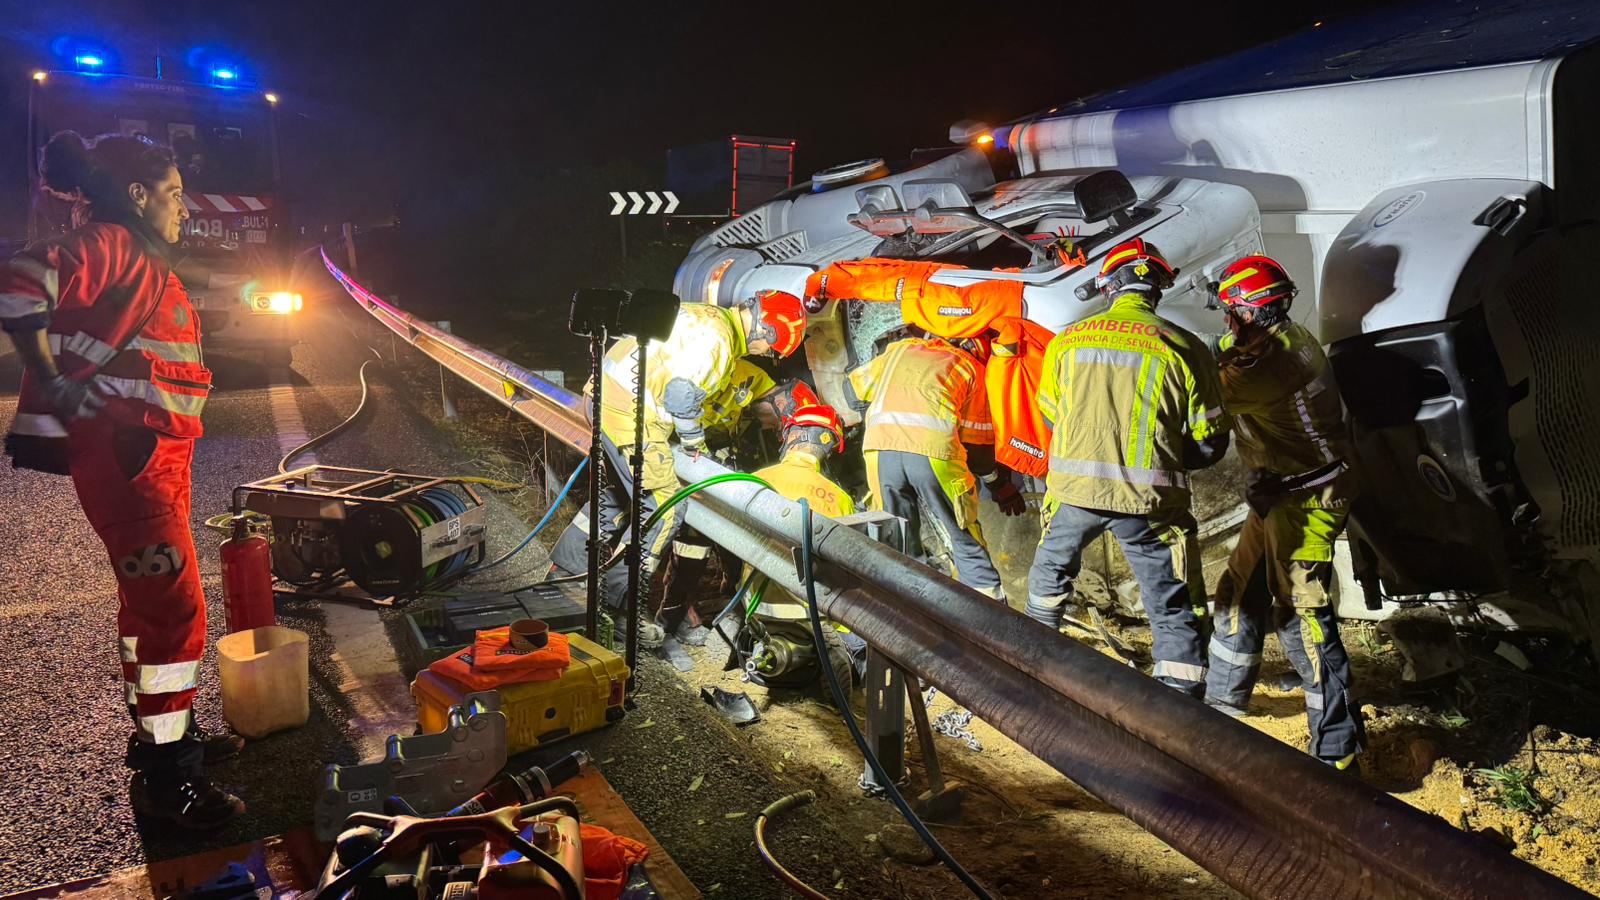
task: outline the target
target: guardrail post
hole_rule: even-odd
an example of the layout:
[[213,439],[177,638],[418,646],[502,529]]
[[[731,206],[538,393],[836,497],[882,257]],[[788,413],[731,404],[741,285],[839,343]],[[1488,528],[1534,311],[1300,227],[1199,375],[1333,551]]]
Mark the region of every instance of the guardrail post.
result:
[[[864,685],[868,741],[890,779],[897,783],[905,776],[905,719],[907,692],[904,676],[898,668],[874,648],[868,647]],[[858,782],[863,789],[873,793],[881,793],[885,787],[879,784],[869,764]],[[818,665],[830,665],[829,661],[823,658]]]
[[[446,368],[440,363],[439,370],[443,417],[448,420],[453,420],[457,418],[458,412],[449,391]],[[440,330],[446,333],[453,333],[450,320],[442,320],[434,323]]]

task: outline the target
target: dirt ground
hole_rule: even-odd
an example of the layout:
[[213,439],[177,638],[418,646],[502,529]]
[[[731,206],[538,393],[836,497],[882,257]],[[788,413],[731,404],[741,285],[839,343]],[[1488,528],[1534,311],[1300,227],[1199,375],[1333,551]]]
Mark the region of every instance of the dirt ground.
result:
[[[1600,698],[1590,660],[1558,645],[1523,641],[1519,647],[1536,664],[1526,672],[1494,652],[1499,639],[1466,639],[1467,667],[1443,682],[1421,685],[1403,682],[1400,655],[1374,625],[1345,626],[1368,733],[1363,779],[1468,831],[1485,833],[1520,857],[1586,890],[1600,893]],[[951,737],[936,737],[946,776],[967,787],[961,819],[932,826],[936,835],[975,875],[1004,897],[1238,897],[1232,889],[1085,792],[979,720],[969,726],[981,751]],[[692,651],[697,668],[681,677],[682,696],[692,697],[704,684],[748,692],[763,720],[738,732],[751,766],[739,770],[769,772],[771,787],[746,793],[774,798],[805,787],[817,791],[818,802],[793,811],[773,826],[778,855],[829,896],[933,898],[963,895],[959,883],[924,854],[887,801],[864,797],[857,784],[863,764],[836,712],[819,692],[769,691],[722,669],[727,650],[713,637],[709,647]],[[501,412],[490,401],[458,395],[463,417],[449,428],[481,461],[513,478],[538,469],[544,452],[536,429]],[[1247,723],[1298,748],[1307,745],[1302,695],[1269,687],[1290,668],[1272,639]],[[1148,647],[1148,629],[1122,616],[1137,602],[1108,589],[1094,573],[1115,568],[1089,552],[1080,597],[1101,609],[1109,634],[1139,653]],[[659,835],[676,856],[681,851],[668,840],[688,841],[681,853],[752,853],[747,842],[718,847],[720,830],[692,838],[680,827]],[[679,718],[665,745],[636,734],[632,742],[670,757],[693,741],[673,741],[701,726]],[[701,804],[700,820],[729,815],[710,794],[693,798],[683,785],[682,802]],[[908,749],[912,795],[925,787],[915,740]],[[703,882],[712,864],[690,874],[712,896],[737,896],[719,881]],[[659,663],[650,667],[651,677],[671,685],[679,676]],[[819,828],[825,839],[790,840],[783,833]],[[996,559],[1010,581],[1027,560]],[[1103,643],[1093,632],[1068,628],[1069,634],[1094,646]],[[527,495],[530,520],[542,503],[541,490]],[[951,706],[940,696],[928,710],[935,718]],[[626,797],[629,791],[630,770],[613,778]],[[1215,555],[1207,553],[1208,583],[1218,575]],[[651,687],[677,698],[675,688]],[[647,809],[639,814],[657,829]]]

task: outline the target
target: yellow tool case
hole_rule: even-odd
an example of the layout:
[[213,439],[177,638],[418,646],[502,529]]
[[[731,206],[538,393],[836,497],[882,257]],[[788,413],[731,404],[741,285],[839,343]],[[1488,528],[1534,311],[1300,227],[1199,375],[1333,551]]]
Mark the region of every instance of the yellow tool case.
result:
[[[569,636],[571,663],[559,679],[511,684],[500,686],[501,710],[507,717],[507,738],[509,753],[516,753],[601,727],[622,717],[625,688],[629,673],[620,655],[575,633]],[[448,708],[459,703],[472,690],[424,668],[413,681],[410,689],[417,705],[421,733],[436,733],[446,729]]]

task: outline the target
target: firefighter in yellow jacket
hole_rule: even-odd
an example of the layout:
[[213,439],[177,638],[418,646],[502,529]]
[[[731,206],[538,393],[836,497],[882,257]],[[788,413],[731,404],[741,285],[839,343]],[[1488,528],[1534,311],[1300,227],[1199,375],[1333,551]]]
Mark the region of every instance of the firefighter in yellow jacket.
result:
[[[664,573],[661,606],[654,617],[665,633],[657,654],[683,672],[692,670],[694,662],[684,648],[704,646],[710,630],[691,621],[688,615],[694,599],[694,592],[714,554],[720,557],[725,578],[732,581],[742,564],[736,555],[718,546],[691,527],[684,524],[672,539]],[[747,357],[735,361],[734,372],[726,388],[706,400],[701,421],[711,453],[735,469],[743,436],[751,419],[778,427],[784,410],[790,409],[792,384],[779,386],[769,374]],[[807,385],[806,396],[814,396]],[[747,409],[755,413],[747,418]]]
[[1080,568],[1082,547],[1106,530],[1115,535],[1134,573],[1153,632],[1154,678],[1198,697],[1203,691],[1207,673],[1199,614],[1205,603],[1195,522],[1190,510],[1188,471],[1213,464],[1226,453],[1230,420],[1222,404],[1215,364],[1203,342],[1153,312],[1165,289],[1172,287],[1176,272],[1154,247],[1136,238],[1109,251],[1094,285],[1112,301],[1108,310],[1068,326],[1048,344],[1043,363],[1039,399],[1042,412],[1053,425],[1042,539],[1029,575],[1028,616],[1058,629]]
[[[681,303],[671,335],[664,341],[652,341],[647,349],[642,457],[643,515],[648,516],[679,487],[671,453],[671,440],[675,435],[684,450],[696,454],[704,451],[707,401],[724,393],[735,374],[735,364],[741,357],[771,354],[786,358],[802,345],[807,312],[798,297],[782,292],[764,291],[739,306],[730,309],[701,303]],[[612,482],[601,495],[600,514],[603,540],[610,544],[624,531],[635,439],[636,340],[624,337],[606,353],[602,366],[601,433]],[[644,536],[645,584],[683,521],[682,508],[673,508]],[[624,605],[627,575],[623,566],[613,566],[605,575],[601,593],[614,609]],[[660,635],[640,634],[646,645],[659,641]]]
[[873,507],[905,519],[909,547],[921,550],[922,509],[928,511],[941,543],[950,550],[957,580],[997,600],[1004,597],[1003,585],[984,543],[979,525],[975,473],[983,478],[993,498],[1008,516],[1023,513],[1026,504],[1005,468],[994,462],[994,430],[988,408],[982,364],[972,351],[982,352],[976,341],[964,347],[940,338],[907,337],[890,344],[871,362],[852,371],[846,383],[848,401],[864,414],[863,452]]
[[778,493],[791,500],[807,499],[816,513],[835,518],[851,515],[856,511],[853,497],[823,471],[824,460],[844,450],[843,424],[833,407],[818,402],[798,407],[783,419],[782,454],[779,461],[753,473]]
[[[1348,768],[1361,748],[1362,730],[1358,709],[1350,696],[1351,670],[1328,594],[1334,540],[1343,529],[1354,490],[1353,451],[1332,370],[1316,338],[1287,316],[1296,288],[1284,269],[1271,258],[1247,255],[1224,269],[1218,291],[1231,331],[1220,340],[1221,383],[1225,402],[1237,419],[1238,451],[1250,474],[1245,493],[1251,509],[1216,591],[1216,627],[1211,640],[1206,702],[1229,715],[1243,716],[1258,676],[1269,613],[1283,650],[1300,675],[1305,690],[1311,754],[1340,769]],[[1268,590],[1251,589],[1251,583],[1263,580]]]

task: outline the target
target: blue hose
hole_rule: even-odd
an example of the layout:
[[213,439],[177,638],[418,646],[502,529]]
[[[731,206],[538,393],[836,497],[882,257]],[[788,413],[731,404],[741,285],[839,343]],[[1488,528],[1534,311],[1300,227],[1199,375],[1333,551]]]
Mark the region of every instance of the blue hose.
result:
[[502,564],[526,549],[549,522],[555,512],[565,499],[588,463],[588,457],[584,457],[563,486],[554,501],[550,503],[544,515],[523,540],[513,549],[491,562],[480,565],[473,571],[481,572]]

